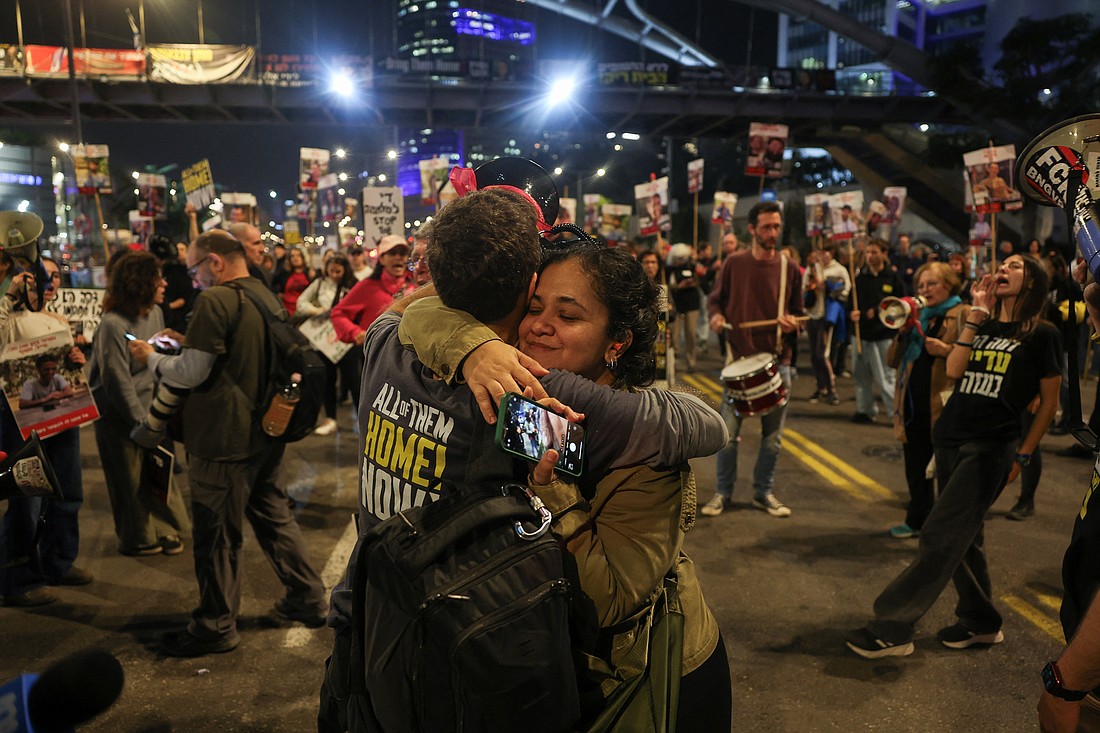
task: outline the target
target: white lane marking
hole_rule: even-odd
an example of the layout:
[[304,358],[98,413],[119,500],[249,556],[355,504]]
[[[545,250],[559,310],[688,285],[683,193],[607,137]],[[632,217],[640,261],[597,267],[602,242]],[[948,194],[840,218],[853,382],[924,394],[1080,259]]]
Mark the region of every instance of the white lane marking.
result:
[[[326,590],[326,595],[342,578],[346,570],[348,561],[357,538],[356,523],[351,519],[329,557],[321,574],[321,578]],[[286,631],[282,647],[289,648],[299,648],[306,645],[318,629],[311,629],[307,627],[295,625]]]

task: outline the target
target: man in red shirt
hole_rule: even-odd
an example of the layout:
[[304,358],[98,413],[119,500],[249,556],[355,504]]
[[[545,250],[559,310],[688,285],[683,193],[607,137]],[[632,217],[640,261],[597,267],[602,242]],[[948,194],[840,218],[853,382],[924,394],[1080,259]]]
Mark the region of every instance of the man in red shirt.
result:
[[[775,201],[760,201],[749,211],[749,231],[752,241],[751,249],[738,251],[727,257],[708,299],[708,311],[711,329],[725,337],[734,359],[761,353],[777,355],[780,362],[779,371],[784,385],[790,390],[791,339],[779,339],[777,329],[787,334],[796,334],[799,328],[797,319],[804,311],[801,294],[801,278],[797,264],[780,254],[778,244],[782,228],[782,211]],[[789,517],[792,511],[773,495],[775,465],[779,455],[786,408],[785,404],[760,417],[762,437],[753,477],[754,495],[752,506],[776,517]],[[725,398],[721,407],[731,438],[717,456],[717,494],[699,510],[706,516],[718,516],[729,505],[737,475],[738,448],[743,418],[736,414],[729,400]],[[778,318],[779,329],[774,325],[750,329],[740,328],[742,322]],[[782,316],[779,308],[782,275],[784,266],[786,270]]]

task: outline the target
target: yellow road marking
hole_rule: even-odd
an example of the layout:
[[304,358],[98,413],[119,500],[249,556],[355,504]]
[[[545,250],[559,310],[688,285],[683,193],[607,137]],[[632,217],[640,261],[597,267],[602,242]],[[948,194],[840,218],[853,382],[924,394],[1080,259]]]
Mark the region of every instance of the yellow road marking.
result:
[[1035,590],[1032,591],[1032,592],[1041,605],[1058,613],[1060,610],[1062,598],[1053,594]]
[[[787,425],[784,429],[784,436],[792,439],[785,443],[788,450],[809,468],[823,477],[832,485],[863,501],[869,500],[859,487],[882,499],[894,499],[894,493],[862,472],[832,454],[826,449],[793,430]],[[689,384],[713,396],[719,401],[722,397],[722,387],[711,378],[700,374],[684,374],[681,379]]]
[[793,444],[788,443],[786,447],[789,452],[801,461],[809,468],[824,478],[834,486],[861,501],[869,501],[865,494],[851,482]]
[[1056,640],[1061,644],[1065,643],[1061,625],[1056,621],[1022,599],[1014,595],[1005,595],[1001,597],[1002,602],[1009,606],[1026,620]]
[[784,427],[784,436],[789,436],[822,459],[849,477],[859,485],[867,489],[881,498],[888,499],[894,498],[893,492],[830,453],[825,449],[788,427]]

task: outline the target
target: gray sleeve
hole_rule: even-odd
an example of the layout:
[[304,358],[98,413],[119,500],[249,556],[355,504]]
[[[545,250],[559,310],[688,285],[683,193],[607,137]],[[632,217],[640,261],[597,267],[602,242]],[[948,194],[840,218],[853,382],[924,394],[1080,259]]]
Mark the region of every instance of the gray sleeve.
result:
[[137,394],[130,366],[131,357],[125,336],[125,324],[112,317],[102,320],[95,334],[94,351],[104,390],[118,412],[129,415],[134,423],[140,422],[147,409],[147,405],[143,405]]
[[204,382],[211,372],[217,357],[215,354],[192,348],[185,348],[180,355],[168,355],[156,353],[150,355],[148,364],[157,376],[173,386],[191,390]]
[[694,396],[661,390],[623,391],[600,385],[571,373],[554,370],[542,380],[547,392],[572,408],[585,414],[586,445],[589,449],[585,472],[604,472],[616,468],[637,465],[665,466],[676,465],[688,459],[712,455],[728,442],[728,430],[720,415]]

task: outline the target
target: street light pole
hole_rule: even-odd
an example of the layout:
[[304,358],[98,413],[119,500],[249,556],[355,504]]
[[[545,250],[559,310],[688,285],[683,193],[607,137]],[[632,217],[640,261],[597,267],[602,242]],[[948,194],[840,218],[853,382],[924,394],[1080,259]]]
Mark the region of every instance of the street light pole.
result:
[[84,141],[82,131],[82,126],[78,92],[75,71],[74,48],[75,44],[71,0],[64,0],[63,4],[64,10],[67,36],[66,40],[67,44],[68,66],[71,96],[71,105],[77,140],[82,145]]

